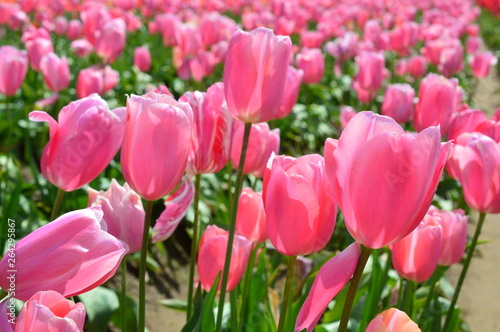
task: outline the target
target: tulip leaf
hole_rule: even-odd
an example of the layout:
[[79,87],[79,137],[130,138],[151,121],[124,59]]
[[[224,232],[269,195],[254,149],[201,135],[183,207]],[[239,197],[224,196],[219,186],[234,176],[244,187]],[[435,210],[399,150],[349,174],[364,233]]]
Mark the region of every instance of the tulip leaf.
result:
[[[220,271],[214,282],[211,289],[207,294],[202,301],[195,301],[194,311],[193,315],[186,324],[183,328],[181,332],[192,332],[215,331],[215,318],[213,308],[216,295],[220,279],[221,272]],[[198,295],[201,291],[200,286],[197,291]]]
[[[112,315],[111,320],[110,320],[113,324],[121,329],[121,331],[137,332],[138,322],[138,307],[137,302],[132,298],[126,295],[124,309],[122,312],[122,308],[117,308]],[[119,292],[116,292],[117,296],[120,296]],[[121,326],[125,324],[125,327]],[[146,331],[148,330],[146,327]]]
[[164,299],[158,302],[160,304],[169,308],[184,312],[188,311],[187,310],[187,301],[185,300],[170,298],[172,299]]
[[119,307],[119,298],[113,290],[101,286],[77,296],[84,305],[86,310],[88,321],[86,322],[85,329],[87,331],[100,332],[104,332],[108,331],[108,324],[113,314]]

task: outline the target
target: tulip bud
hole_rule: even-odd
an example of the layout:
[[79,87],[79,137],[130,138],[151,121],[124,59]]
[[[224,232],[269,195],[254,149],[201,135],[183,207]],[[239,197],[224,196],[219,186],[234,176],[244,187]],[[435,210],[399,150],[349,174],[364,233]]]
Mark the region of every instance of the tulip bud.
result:
[[2,46],[0,49],[0,93],[10,96],[14,95],[24,81],[28,68],[28,59],[26,51],[21,51],[11,46]]
[[146,47],[136,47],[134,51],[134,64],[143,72],[147,72],[150,70],[151,64],[151,57],[149,49]]
[[305,83],[319,83],[323,77],[325,64],[323,56],[320,49],[315,48],[313,49],[302,49],[301,53],[297,54],[297,67],[304,72],[303,81]]
[[266,223],[266,217],[262,197],[262,192],[254,192],[251,188],[247,187],[242,189],[239,199],[238,209],[236,223],[236,229],[240,234],[253,241],[260,243],[265,242],[268,237]]
[[392,117],[395,121],[401,124],[408,122],[411,117],[413,113],[413,101],[415,92],[411,86],[407,84],[395,84],[389,85],[387,87],[382,105],[381,114]]
[[55,53],[49,53],[42,58],[40,62],[40,68],[47,86],[53,91],[56,92],[66,89],[68,87],[70,80],[70,72],[68,64],[66,57],[59,58]]

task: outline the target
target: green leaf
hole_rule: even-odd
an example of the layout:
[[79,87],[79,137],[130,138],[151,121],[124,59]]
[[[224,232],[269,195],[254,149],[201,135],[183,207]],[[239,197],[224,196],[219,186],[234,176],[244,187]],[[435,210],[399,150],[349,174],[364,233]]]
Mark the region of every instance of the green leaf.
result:
[[[110,320],[114,325],[118,327],[123,331],[134,332],[138,332],[138,305],[136,301],[132,298],[126,295],[124,307],[124,312],[121,308],[117,308],[112,315]],[[121,295],[117,292],[116,292],[117,297]],[[125,322],[125,328],[122,326]]]
[[[216,295],[220,279],[221,272],[219,272],[210,291],[201,302],[199,301],[195,301],[195,306],[193,316],[189,319],[188,323],[184,326],[181,332],[204,332],[202,331],[210,332],[214,331],[215,327],[215,318],[213,310],[214,302]],[[201,291],[200,286],[197,291],[198,295]]]
[[85,326],[87,331],[100,332],[108,332],[108,324],[113,314],[119,307],[119,298],[113,290],[101,286],[77,296],[84,305],[86,310],[88,320]]
[[160,304],[169,308],[177,310],[182,312],[186,312],[187,310],[187,300],[175,299],[171,298],[173,299],[164,299],[158,302]]

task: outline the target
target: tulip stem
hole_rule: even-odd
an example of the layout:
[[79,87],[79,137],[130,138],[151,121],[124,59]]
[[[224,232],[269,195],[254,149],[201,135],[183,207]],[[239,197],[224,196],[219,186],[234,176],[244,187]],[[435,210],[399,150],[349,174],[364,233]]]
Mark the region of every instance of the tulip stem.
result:
[[51,222],[57,218],[59,211],[63,198],[65,192],[62,189],[58,188],[57,194],[51,214],[50,219]]
[[411,280],[407,279],[406,279],[404,292],[402,302],[400,306],[402,311],[406,312],[406,313],[411,319],[412,315],[414,298],[415,282]]
[[121,300],[120,307],[122,322],[121,331],[123,332],[127,330],[126,327],[126,286],[127,264],[127,256],[125,255],[122,260],[121,265]]
[[193,231],[191,248],[190,265],[190,269],[188,285],[188,296],[187,315],[186,319],[189,320],[191,314],[193,303],[194,281],[194,273],[197,254],[198,244],[199,212],[200,185],[201,179],[201,174],[196,174],[195,179],[194,207],[194,212]]
[[450,304],[446,319],[443,330],[443,332],[447,332],[449,330],[455,306],[464,281],[476,247],[486,215],[486,213],[481,212],[479,216],[479,220],[477,226],[465,261],[453,296],[452,300]]
[[145,218],[142,239],[141,254],[140,258],[139,275],[139,309],[138,328],[138,332],[145,332],[145,317],[146,313],[145,300],[145,285],[146,263],[148,247],[149,235],[149,231],[151,220],[152,210],[154,202],[153,201],[145,200]]
[[420,314],[419,319],[419,326],[424,326],[429,319],[428,311],[431,303],[434,298],[435,288],[437,283],[441,278],[445,270],[445,266],[438,265],[429,282],[430,284],[429,292],[425,303]]
[[359,259],[348,290],[342,313],[341,320],[339,326],[338,332],[346,332],[350,315],[354,301],[356,292],[363,273],[364,268],[373,249],[361,245],[361,254]]
[[259,247],[258,244],[254,243],[251,251],[248,263],[246,267],[243,285],[243,289],[241,306],[240,311],[241,315],[240,319],[240,323],[237,330],[239,332],[241,331],[244,323],[244,317],[246,308],[248,293],[249,291],[250,279],[254,265],[255,257]]
[[295,265],[297,256],[289,256],[288,263],[287,273],[283,295],[283,301],[281,306],[279,322],[278,327],[278,332],[283,332],[285,327],[287,311],[290,298],[291,288],[294,275]]
[[225,260],[224,268],[222,276],[222,280],[220,294],[216,327],[215,332],[221,332],[223,311],[225,299],[226,291],[229,275],[229,271],[235,232],[236,219],[240,193],[241,193],[243,178],[243,168],[245,161],[248,144],[252,123],[245,123],[245,125],[242,146],[239,163],[235,185],[235,191],[232,197],[232,202],[230,218],[230,225]]

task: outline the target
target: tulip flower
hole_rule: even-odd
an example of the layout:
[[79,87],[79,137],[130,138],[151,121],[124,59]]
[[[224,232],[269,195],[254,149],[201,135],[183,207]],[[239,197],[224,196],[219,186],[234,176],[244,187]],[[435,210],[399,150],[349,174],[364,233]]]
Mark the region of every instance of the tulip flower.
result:
[[414,55],[408,59],[407,66],[407,70],[410,76],[415,77],[415,78],[422,77],[426,74],[427,70],[427,61],[425,57],[421,55]]
[[395,308],[391,308],[386,310],[373,319],[367,327],[366,332],[387,332],[391,331],[410,332],[421,332],[421,331],[417,324],[411,320],[411,318],[403,311],[399,310]]
[[150,53],[149,48],[145,47],[138,47],[134,49],[134,63],[137,68],[141,71],[143,72],[147,72],[150,70],[151,64],[151,57]]
[[111,184],[107,191],[97,191],[91,188],[88,189],[88,195],[89,197],[88,206],[93,206],[97,205],[101,206],[104,213],[104,218],[108,227],[108,233],[116,237],[129,245],[129,253],[138,252],[141,248],[141,242],[145,215],[144,210],[140,196],[130,189],[126,183],[121,187],[116,180],[112,179]]
[[178,100],[188,103],[191,107],[193,111],[193,129],[194,133],[189,154],[187,169],[190,174],[215,173],[221,170],[229,160],[231,148],[231,138],[233,134],[233,125],[234,119],[228,111],[224,96],[223,83],[217,83],[208,88],[207,93],[197,92],[187,92]]
[[43,57],[48,54],[54,52],[53,45],[51,40],[48,35],[45,37],[37,37],[26,41],[25,46],[27,50],[31,66],[34,70],[39,71],[40,69],[40,62]]
[[478,127],[482,124],[488,121],[484,113],[480,110],[467,109],[458,113],[454,115],[450,124],[448,135],[448,140],[456,140],[462,133],[478,131]]
[[[280,142],[280,132],[278,128],[276,129],[270,130],[268,123],[261,123],[252,126],[248,143],[247,153],[243,170],[243,174],[252,174],[258,177],[262,178],[269,158],[273,152],[278,153]],[[244,128],[244,124],[238,121],[236,121],[231,150],[231,161],[234,167],[238,167],[242,144]]]
[[461,101],[462,95],[462,91],[458,84],[458,79],[448,79],[442,76],[430,72],[421,82],[419,92],[419,100],[415,108],[414,121],[414,127],[419,132],[430,126],[440,125],[441,134],[444,135],[447,133],[453,112],[456,112]]
[[[228,239],[228,232],[216,226],[209,225],[206,229],[201,238],[199,246],[198,259],[198,272],[201,284],[204,290],[210,290],[218,274],[223,270],[226,250]],[[232,253],[227,287],[227,291],[233,290],[238,284],[242,277],[249,259],[250,253],[252,246],[252,242],[240,235],[235,235]],[[221,290],[221,284],[219,284],[218,289]]]
[[253,241],[260,243],[265,242],[268,237],[267,233],[266,218],[262,196],[262,192],[255,192],[249,187],[247,187],[242,189],[239,199],[238,209],[236,223],[236,231]]
[[42,58],[40,62],[40,68],[47,86],[53,91],[56,92],[63,90],[67,88],[70,82],[70,72],[68,63],[66,57],[59,58],[55,53],[49,53]]
[[452,46],[444,48],[440,54],[440,59],[438,67],[439,72],[445,76],[448,77],[463,70],[464,66],[464,52],[462,44],[458,42]]
[[346,226],[350,234],[360,243],[369,248],[378,249],[403,238],[414,230],[423,218],[431,203],[450,148],[450,142],[441,143],[441,136],[438,127],[430,127],[418,134],[408,134],[391,118],[368,112],[360,112],[350,121],[338,140],[328,139],[325,144],[325,156],[326,172],[333,189],[333,194],[343,213]]
[[82,25],[81,21],[74,19],[75,20],[70,20],[68,23],[67,35],[68,39],[74,40],[80,38],[80,37],[82,33]]
[[83,98],[92,94],[96,93],[100,95],[104,95],[108,91],[112,89],[118,83],[119,79],[119,73],[111,68],[110,66],[106,66],[102,68],[95,66],[93,66],[88,68],[81,70],[78,76],[76,84],[76,93],[79,98]]
[[444,266],[450,266],[459,262],[464,255],[467,242],[467,227],[468,221],[464,211],[460,209],[452,211],[448,211],[440,210],[433,206],[431,206],[427,214],[432,216],[440,223],[442,230],[442,244],[438,264]]
[[474,54],[480,49],[483,44],[482,38],[477,36],[469,36],[466,41],[466,52],[470,54]]
[[[88,291],[100,285],[113,276],[123,257],[128,251],[128,246],[107,232],[101,207],[93,207],[67,213],[48,224],[44,225],[17,242],[15,247],[16,265],[16,281],[15,298],[26,301],[36,293],[43,290],[51,290],[59,292],[65,297],[71,297]],[[5,255],[0,262],[0,288],[9,290],[9,255]]]
[[287,116],[292,112],[293,108],[297,101],[300,89],[304,74],[303,70],[293,68],[292,66],[289,66],[287,80],[285,84],[285,90],[283,102],[276,117],[277,118],[283,118]]
[[187,103],[178,102],[170,96],[152,93],[141,96],[131,95],[127,100],[127,120],[121,155],[121,162],[124,176],[129,186],[142,197],[150,201],[154,201],[167,195],[178,185],[185,171],[192,133],[192,109]]
[[28,59],[26,51],[21,51],[11,46],[0,46],[0,93],[10,96],[14,95],[21,86],[24,81],[28,68]]
[[77,57],[84,57],[88,55],[93,51],[93,47],[91,43],[88,40],[84,39],[78,39],[71,42],[70,47],[73,51]]
[[331,300],[336,296],[349,281],[354,273],[360,254],[360,249],[359,244],[355,242],[338,254],[324,264],[319,270],[307,297],[298,315],[295,327],[296,332],[306,329],[307,332],[312,332]]
[[305,83],[319,83],[323,77],[324,71],[325,61],[320,49],[316,48],[312,48],[310,49],[303,49],[297,56],[296,63],[297,61],[297,67],[304,72],[303,81]]
[[224,89],[229,110],[234,117],[240,121],[247,123],[253,123],[264,122],[275,118],[283,101],[285,81],[286,82],[291,49],[291,39],[287,36],[275,36],[270,29],[258,28],[250,32],[236,31],[231,38],[226,56],[224,71]]
[[94,46],[97,54],[104,59],[109,63],[113,63],[120,55],[125,47],[126,37],[126,27],[125,23],[122,18],[118,18],[110,21],[105,24],[101,29],[97,31],[96,38]]
[[108,165],[118,151],[122,143],[125,129],[125,112],[122,107],[111,111],[106,102],[95,93],[88,97],[72,102],[63,108],[59,113],[57,123],[47,112],[35,111],[30,113],[30,120],[38,122],[49,122],[50,138],[43,152],[41,162],[41,170],[46,179],[59,188],[65,191],[73,191],[87,184],[98,176]]
[[83,331],[86,313],[84,305],[80,302],[75,304],[73,301],[68,300],[58,292],[50,291],[41,291],[32,296],[23,306],[17,319],[15,330],[17,332],[40,331],[73,331],[71,332]]
[[463,133],[456,139],[451,151],[447,165],[447,169],[451,176],[459,181],[462,186],[466,203],[473,209],[483,213],[500,213],[500,179],[500,148],[497,142],[485,135],[480,133]]
[[354,79],[357,85],[361,88],[365,90],[371,91],[375,91],[379,89],[382,85],[384,77],[385,59],[383,53],[368,52],[364,52],[356,57],[356,64],[358,68],[358,73]]
[[356,115],[356,112],[352,107],[348,106],[341,106],[340,111],[340,122],[342,129],[344,129],[352,118]]
[[413,113],[413,101],[415,93],[413,89],[410,85],[406,84],[393,84],[387,86],[381,111],[382,114],[393,118],[397,122],[401,124],[409,121]]
[[472,69],[474,76],[479,78],[483,78],[488,76],[491,67],[495,66],[497,62],[497,59],[491,51],[487,51],[485,52],[478,52],[471,57],[470,61],[470,65]]
[[430,278],[437,266],[440,255],[442,242],[442,228],[439,222],[431,215],[427,214],[419,225],[407,236],[391,245],[393,266],[400,276],[413,281],[420,282],[424,282]]
[[336,220],[337,206],[326,177],[323,157],[317,155],[306,155],[296,159],[291,157],[283,156],[277,156],[268,164],[264,179],[263,196],[267,222],[267,228],[269,237],[277,251],[284,255],[293,256],[310,254],[318,251],[324,247],[332,235]]

